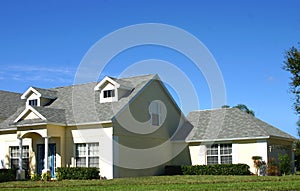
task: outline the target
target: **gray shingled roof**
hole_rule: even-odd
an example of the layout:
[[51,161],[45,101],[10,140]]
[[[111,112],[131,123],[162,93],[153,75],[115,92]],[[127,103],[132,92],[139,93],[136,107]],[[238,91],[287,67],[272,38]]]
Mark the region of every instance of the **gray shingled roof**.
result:
[[188,141],[195,142],[200,142],[222,140],[251,139],[266,138],[274,137],[293,140],[294,137],[284,132],[279,129],[260,120],[236,108],[231,108],[227,109],[223,108],[225,109],[221,109],[198,111],[193,111],[188,114],[187,119],[191,122],[194,127],[192,132],[189,137]]
[[17,109],[25,104],[25,101],[20,99],[21,95],[22,94],[16,93],[14,93],[0,90],[0,98],[1,102],[0,107],[0,122],[6,119],[17,111]]
[[[110,103],[99,103],[99,92],[93,90],[98,83],[99,82],[93,82],[85,84],[76,85],[47,89],[33,88],[42,94],[51,97],[56,96],[56,98],[50,105],[42,107],[34,107],[38,112],[46,118],[48,123],[57,123],[71,125],[89,123],[94,123],[112,120],[115,115],[133,98],[153,79],[156,78],[156,75],[146,75],[140,76],[119,79],[113,78],[124,87],[132,87],[132,90],[128,96],[120,99],[119,101]],[[22,113],[19,111],[9,117],[5,123],[0,124],[0,128],[5,128],[13,127],[16,125],[26,125],[44,122],[40,120],[29,120],[21,121],[15,124],[12,122]],[[47,93],[54,93],[55,94],[49,94]]]
[[57,91],[53,90],[40,88],[35,87],[31,87],[38,91],[41,95],[41,97],[50,99],[54,99],[57,98]]

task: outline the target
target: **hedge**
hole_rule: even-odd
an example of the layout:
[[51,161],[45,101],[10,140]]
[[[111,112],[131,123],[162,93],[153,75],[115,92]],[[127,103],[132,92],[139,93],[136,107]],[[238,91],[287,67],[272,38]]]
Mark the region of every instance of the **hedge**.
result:
[[17,180],[16,179],[16,170],[14,169],[0,169],[0,182],[4,182]]
[[185,166],[166,166],[165,170],[167,175],[182,175],[180,174],[187,175],[250,175],[251,173],[249,169],[250,167],[246,164],[216,164],[212,165],[205,165]]
[[64,179],[76,179],[85,180],[94,179],[98,179],[100,178],[99,173],[100,173],[98,169],[99,168],[91,167],[60,167],[56,169],[56,173],[57,179],[61,180]]

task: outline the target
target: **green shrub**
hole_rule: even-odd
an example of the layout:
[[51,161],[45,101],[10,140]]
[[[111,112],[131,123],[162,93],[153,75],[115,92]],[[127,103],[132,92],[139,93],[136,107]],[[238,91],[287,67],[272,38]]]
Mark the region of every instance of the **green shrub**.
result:
[[284,155],[279,155],[278,160],[279,158],[279,167],[280,173],[284,175],[292,173],[291,172],[291,161],[288,155],[286,154]]
[[16,179],[16,170],[14,169],[0,169],[0,182],[4,182],[17,180]]
[[165,165],[165,175],[183,175],[182,168],[182,167],[177,165],[175,166],[171,165],[167,165],[166,167]]
[[43,172],[41,176],[41,180],[44,181],[50,181],[51,179],[51,175],[49,171],[47,172]]
[[250,175],[251,173],[247,164],[215,164],[213,165],[203,165],[187,166],[183,166],[181,167],[183,175]]
[[33,181],[37,181],[41,179],[41,178],[38,174],[34,173],[33,175],[32,173],[30,179]]
[[92,167],[61,167],[56,169],[57,179],[61,180],[64,179],[79,179],[84,180],[95,179],[99,179],[99,172],[98,168]]

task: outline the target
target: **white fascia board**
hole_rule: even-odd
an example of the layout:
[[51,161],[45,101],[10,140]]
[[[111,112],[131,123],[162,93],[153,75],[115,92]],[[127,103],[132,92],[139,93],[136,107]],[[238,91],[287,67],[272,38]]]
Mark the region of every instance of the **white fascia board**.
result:
[[30,111],[32,112],[40,118],[40,119],[45,120],[47,119],[32,107],[28,105],[24,111],[14,120],[14,123],[17,123],[26,113]]
[[252,140],[263,139],[267,139],[271,137],[269,136],[262,136],[260,137],[251,137],[235,138],[231,138],[225,139],[227,138],[219,139],[206,139],[200,140],[202,139],[196,140],[187,140],[186,142],[190,143],[205,142],[209,142],[230,141],[246,140]]
[[0,129],[0,131],[14,131],[18,129],[14,127],[15,128],[10,128]]
[[31,87],[29,88],[28,88],[26,92],[22,94],[24,95],[21,96],[21,99],[27,99],[29,93],[32,92],[33,92],[39,96],[37,97],[41,97],[41,94],[36,90],[32,87]]
[[94,125],[99,125],[112,123],[112,121],[110,120],[106,121],[104,121],[94,122],[78,123],[71,124],[67,124],[67,126],[79,126]]
[[18,125],[15,126],[19,127],[30,127],[28,126],[32,127],[30,126],[36,126],[47,125],[47,123],[45,122],[43,122],[41,123],[28,124]]
[[101,89],[101,85],[102,87],[106,81],[107,83],[107,81],[115,86],[115,88],[119,88],[120,87],[120,83],[119,85],[118,83],[107,76],[102,80],[95,86],[94,91],[97,91]]

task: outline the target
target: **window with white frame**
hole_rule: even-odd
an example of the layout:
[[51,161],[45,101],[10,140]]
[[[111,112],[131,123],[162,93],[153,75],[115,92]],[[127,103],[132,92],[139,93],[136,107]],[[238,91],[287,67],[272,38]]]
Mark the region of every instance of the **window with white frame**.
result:
[[214,145],[207,146],[206,156],[207,158],[207,164],[232,164],[232,144],[212,144]]
[[115,91],[113,90],[104,90],[103,93],[103,98],[115,97]]
[[152,127],[153,126],[161,126],[161,114],[162,106],[160,102],[161,101],[156,100],[154,101],[152,101],[149,107],[150,111],[151,119],[150,119]]
[[[19,169],[19,157],[20,155],[19,150],[19,146],[12,146],[8,149],[10,149],[10,162],[11,168]],[[22,165],[23,169],[28,170],[29,168],[29,146],[23,146],[22,149]]]
[[31,106],[38,106],[38,100],[36,99],[31,99],[33,100],[28,100],[28,104]]
[[99,143],[78,143],[80,144],[75,144],[76,156],[76,167],[95,167],[99,168]]

